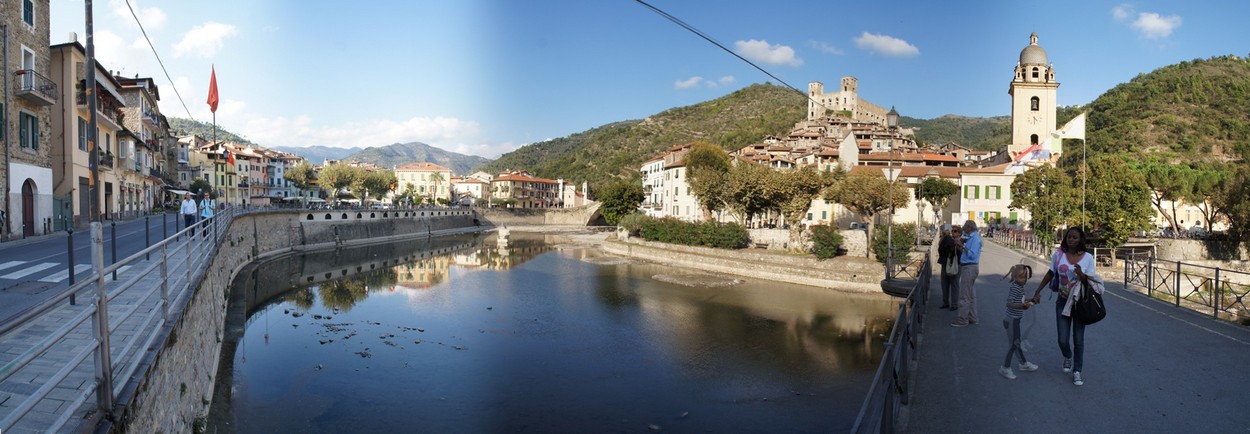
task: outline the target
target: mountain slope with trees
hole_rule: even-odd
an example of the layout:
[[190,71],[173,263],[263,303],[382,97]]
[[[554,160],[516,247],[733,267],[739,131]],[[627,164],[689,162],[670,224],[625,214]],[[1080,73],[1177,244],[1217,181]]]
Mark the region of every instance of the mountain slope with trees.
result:
[[752,85],[720,98],[693,105],[667,110],[642,120],[623,121],[602,126],[568,136],[528,145],[504,155],[479,169],[491,172],[506,170],[525,170],[545,178],[589,182],[597,186],[614,178],[635,179],[642,163],[670,148],[697,140],[705,140],[729,150],[735,150],[747,145],[760,142],[765,136],[785,134],[805,116],[806,106],[804,96],[784,87],[765,83]]
[[429,162],[450,168],[453,174],[464,175],[471,174],[473,168],[489,163],[491,160],[478,156],[461,154],[445,150],[418,142],[396,143],[388,146],[367,148],[350,155],[346,159],[370,163],[386,168],[398,167],[406,164],[420,162]]

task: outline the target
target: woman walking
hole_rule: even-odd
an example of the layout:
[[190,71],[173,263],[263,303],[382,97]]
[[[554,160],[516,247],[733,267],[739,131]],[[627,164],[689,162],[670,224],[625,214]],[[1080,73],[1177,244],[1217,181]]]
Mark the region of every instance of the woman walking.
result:
[[1052,279],[1058,279],[1057,285],[1051,285],[1052,290],[1058,293],[1055,308],[1059,347],[1064,358],[1063,365],[1063,372],[1073,374],[1073,384],[1080,387],[1084,383],[1081,373],[1083,366],[1084,335],[1085,325],[1064,314],[1071,293],[1088,275],[1096,275],[1095,262],[1092,255],[1086,252],[1086,237],[1082,228],[1072,227],[1066,231],[1059,249],[1052,255],[1050,269],[1040,282],[1032,300],[1035,304],[1039,302],[1042,289],[1048,287]]

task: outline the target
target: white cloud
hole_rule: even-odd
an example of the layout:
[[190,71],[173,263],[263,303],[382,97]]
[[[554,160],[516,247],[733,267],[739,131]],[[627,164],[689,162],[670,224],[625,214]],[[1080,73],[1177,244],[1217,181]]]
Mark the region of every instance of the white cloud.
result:
[[194,27],[184,35],[182,40],[174,45],[174,57],[181,57],[187,54],[193,54],[203,58],[212,58],[223,45],[224,39],[237,35],[237,30],[234,25],[212,22],[208,22]]
[[911,57],[919,54],[919,49],[904,40],[886,35],[882,35],[863,32],[860,37],[855,38],[855,42],[858,47],[874,53],[896,57]]
[[1132,27],[1139,31],[1142,37],[1150,39],[1166,38],[1178,27],[1182,24],[1182,18],[1176,15],[1164,16],[1151,12],[1143,12],[1138,15],[1138,19],[1132,23]]
[[762,40],[750,40],[746,41],[735,41],[735,52],[752,61],[773,65],[792,66],[796,67],[803,65],[804,61],[796,56],[795,50],[788,46],[778,44],[774,45]]
[[732,76],[725,76],[718,80],[719,84],[723,86],[727,86],[735,82],[735,78]]
[[837,55],[842,55],[846,53],[843,50],[839,48],[822,41],[809,40],[809,45],[824,54]]
[[693,76],[688,79],[676,81],[674,84],[674,88],[679,90],[683,89],[687,89],[698,86],[704,79],[700,76]]
[[1114,19],[1118,21],[1122,21],[1128,19],[1132,15],[1133,11],[1132,5],[1126,3],[1115,6],[1112,10],[1112,14]]
[[[162,28],[167,20],[167,16],[162,9],[154,7],[146,8],[140,7],[138,0],[131,0],[129,7],[126,0],[109,0],[109,7],[113,14],[122,22],[132,26],[137,27],[133,17],[137,16],[144,28],[149,31]],[[131,14],[131,6],[134,10],[134,15]]]

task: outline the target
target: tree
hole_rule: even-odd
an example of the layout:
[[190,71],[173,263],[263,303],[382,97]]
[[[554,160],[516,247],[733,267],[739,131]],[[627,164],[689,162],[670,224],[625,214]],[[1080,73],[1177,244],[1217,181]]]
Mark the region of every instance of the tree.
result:
[[1241,243],[1250,249],[1250,167],[1242,166],[1226,178],[1221,189],[1216,194],[1212,201],[1228,216],[1229,225],[1229,238],[1235,243]]
[[284,171],[283,177],[294,184],[299,189],[306,189],[311,186],[313,181],[317,177],[314,168],[306,161],[300,161],[298,164]]
[[1089,160],[1090,172],[1086,187],[1087,202],[1085,207],[1090,223],[1098,229],[1105,246],[1112,247],[1122,245],[1132,233],[1150,226],[1151,205],[1149,188],[1144,177],[1130,168],[1126,157],[1108,156]]
[[330,193],[330,198],[337,199],[341,190],[353,184],[357,180],[359,169],[341,162],[337,162],[321,169],[317,179],[318,185],[324,190]]
[[940,214],[946,203],[960,191],[959,185],[949,180],[936,177],[928,177],[923,180],[917,188],[919,198],[926,201],[934,208],[935,222],[940,222],[941,218]]
[[645,197],[641,184],[618,179],[603,186],[598,196],[600,203],[599,211],[609,225],[616,225],[622,217],[636,212],[643,201]]
[[801,233],[799,224],[811,207],[812,200],[820,196],[822,192],[834,183],[834,175],[830,172],[818,171],[815,166],[807,165],[795,169],[777,172],[770,178],[775,186],[775,194],[773,202],[778,206],[786,224],[789,225],[789,240],[793,250],[799,250]]
[[[1143,177],[1150,190],[1151,203],[1168,222],[1168,226],[1172,228],[1175,237],[1181,229],[1177,223],[1176,212],[1177,203],[1183,198],[1188,195],[1194,181],[1195,174],[1188,166],[1176,165],[1163,161],[1159,157],[1154,157],[1133,166],[1134,170]],[[1164,209],[1164,201],[1170,202],[1170,209]]]
[[1073,189],[1073,179],[1060,169],[1049,165],[1044,165],[1026,171],[1016,177],[1011,186],[1012,201],[1009,207],[1015,209],[1023,209],[1029,212],[1031,216],[1028,226],[1039,238],[1046,242],[1054,242],[1056,228],[1080,221],[1079,211],[1080,207],[1079,190]]
[[428,179],[434,183],[434,189],[432,192],[433,201],[436,201],[436,199],[440,198],[439,193],[439,186],[441,181],[446,181],[440,172],[434,171],[436,172],[431,173]]
[[196,178],[191,182],[189,191],[192,192],[193,196],[201,196],[203,193],[211,191],[211,187],[210,183],[206,180],[202,178]]
[[371,198],[375,200],[380,200],[384,197],[391,191],[397,180],[393,171],[386,170],[366,171],[361,184],[366,194]]
[[766,210],[780,208],[775,202],[774,179],[778,173],[764,165],[742,161],[730,167],[725,178],[725,208],[741,222],[746,222]]
[[686,180],[702,207],[705,220],[712,220],[714,211],[725,207],[725,179],[730,167],[730,156],[720,147],[705,141],[700,140],[693,143],[690,151],[685,154],[683,158],[687,176]]
[[1196,204],[1203,215],[1205,229],[1211,231],[1212,222],[1225,213],[1216,198],[1222,196],[1227,186],[1227,179],[1231,177],[1234,172],[1232,165],[1222,163],[1200,163],[1194,165],[1193,170],[1194,175],[1192,185],[1185,197],[1185,201]]
[[893,183],[888,182],[882,172],[874,170],[853,171],[824,192],[824,200],[839,203],[860,217],[861,222],[868,224],[868,235],[870,240],[874,232],[875,224],[872,218],[880,212],[888,209],[906,206],[909,199],[905,185],[897,182]]

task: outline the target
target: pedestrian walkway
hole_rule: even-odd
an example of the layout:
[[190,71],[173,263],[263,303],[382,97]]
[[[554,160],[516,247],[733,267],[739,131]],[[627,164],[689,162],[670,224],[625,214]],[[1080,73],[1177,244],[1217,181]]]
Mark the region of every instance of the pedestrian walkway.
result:
[[1250,328],[1222,321],[1124,289],[1124,269],[1100,268],[1097,272],[1106,278],[1107,319],[1085,328],[1084,386],[1074,386],[1071,375],[1061,372],[1063,358],[1057,346],[1054,300],[1048,289],[1042,292],[1042,303],[1035,307],[1036,323],[1029,336],[1028,360],[1041,366],[1037,372],[1016,372],[1017,380],[1006,380],[997,371],[1005,357],[1008,343],[1002,323],[1008,286],[1004,276],[1011,266],[1024,260],[1035,272],[1025,292],[1031,296],[1046,271],[1047,264],[986,240],[976,289],[980,323],[961,328],[949,327],[956,313],[939,309],[941,292],[936,283],[931,290],[911,402],[900,419],[902,431],[919,433],[946,432],[1244,432],[1250,428],[1250,415],[1242,398],[1250,387],[1250,376],[1245,371],[1245,363],[1250,360]]
[[[93,327],[95,306],[99,292],[99,283],[93,272],[73,286],[78,303],[69,304],[67,292],[51,299],[47,310],[33,309],[0,325],[0,429],[5,433],[43,432],[50,429],[77,431],[94,427],[97,403],[95,353],[97,343]],[[148,254],[140,253],[105,268],[103,282],[108,301],[109,353],[114,397],[135,372],[163,323],[168,320],[196,282],[200,279],[224,232],[216,230],[217,237],[174,237],[157,243]],[[0,266],[0,279],[25,277],[48,268],[50,263],[27,263],[23,261],[9,261]],[[68,277],[68,269],[39,279],[46,282],[58,282]],[[216,220],[227,228],[231,215],[223,215]],[[78,265],[75,273],[91,270],[92,266]],[[167,262],[161,265],[162,251]]]

